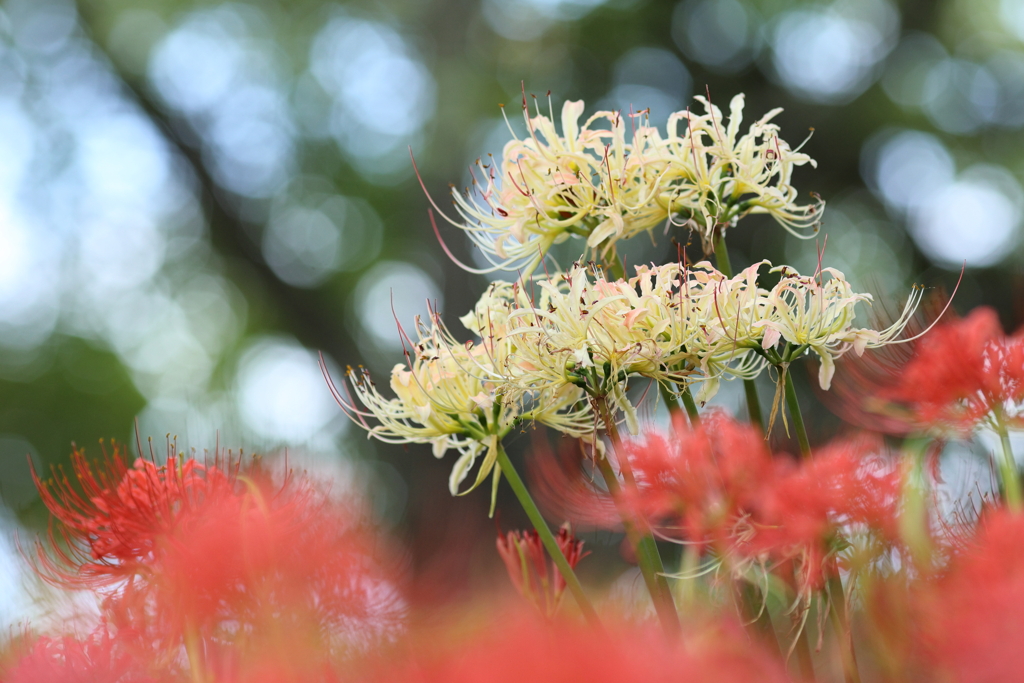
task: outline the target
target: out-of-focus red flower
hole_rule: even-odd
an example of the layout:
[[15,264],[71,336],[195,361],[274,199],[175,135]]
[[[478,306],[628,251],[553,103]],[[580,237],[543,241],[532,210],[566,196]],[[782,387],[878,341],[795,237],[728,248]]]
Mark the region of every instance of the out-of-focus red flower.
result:
[[141,652],[158,651],[173,659],[186,648],[192,666],[240,672],[256,660],[291,671],[303,680],[320,680],[312,674],[327,669],[347,652],[362,650],[394,634],[402,615],[402,601],[379,540],[369,529],[357,506],[343,504],[306,476],[276,478],[257,463],[243,467],[238,459],[217,459],[210,464],[170,456],[164,466],[140,459],[129,469],[117,449],[96,469],[77,451],[74,461],[77,485],[64,478],[57,484],[41,485],[45,501],[59,522],[70,550],[40,550],[43,574],[53,582],[104,589],[106,614],[121,638]]
[[819,589],[827,575],[837,573],[836,551],[840,550],[850,536],[871,533],[891,543],[899,543],[898,519],[905,471],[876,455],[882,450],[881,440],[866,438],[836,442],[816,452],[814,458],[792,466],[781,464],[774,483],[765,488],[755,519],[756,532],[749,538],[752,553],[763,552],[783,558],[790,552],[801,557],[802,584]]
[[115,585],[145,572],[145,567],[154,561],[157,543],[178,525],[182,517],[208,500],[231,492],[236,484],[234,468],[209,467],[193,459],[179,461],[172,451],[163,466],[139,457],[130,468],[119,443],[99,463],[91,464],[82,450],[76,448],[71,457],[72,478],[62,471],[55,471],[47,481],[34,477],[42,500],[58,523],[63,543],[54,542],[52,529],[49,548],[37,547],[43,578],[63,586],[97,588]]
[[[518,592],[546,616],[552,617],[557,611],[566,587],[564,578],[553,561],[549,561],[538,532],[534,530],[524,531],[513,530],[506,533],[498,533],[497,548],[512,581]],[[564,524],[555,537],[561,552],[573,569],[589,552],[583,552],[584,542],[573,535],[568,524]]]
[[10,667],[0,667],[0,679],[7,683],[154,683],[173,680],[170,675],[155,677],[149,670],[149,664],[135,658],[119,645],[118,641],[104,625],[82,640],[69,636],[57,637],[39,637]]
[[560,683],[579,681],[589,683],[621,683],[626,681],[708,683],[782,683],[789,680],[780,662],[764,651],[735,624],[710,622],[688,632],[680,639],[669,639],[652,624],[607,623],[605,631],[569,621],[543,622],[530,614],[490,619],[487,629],[473,629],[473,635],[462,641],[449,640],[440,644],[429,640],[416,644],[406,661],[384,664],[371,680],[375,683]]
[[1018,408],[1024,399],[1024,328],[1011,337],[1004,334],[995,311],[988,307],[978,307],[965,318],[952,320],[937,326],[912,345],[912,354],[897,346],[892,352],[871,354],[846,360],[837,372],[836,393],[828,403],[841,416],[874,430],[898,433],[925,430],[965,433],[996,413],[1009,424],[1024,425],[1024,416]]
[[623,443],[621,451],[629,460],[638,484],[622,488],[626,507],[666,535],[674,534],[687,542],[706,545],[734,561],[767,559],[776,562],[796,561],[801,570],[801,588],[819,588],[825,576],[836,572],[836,555],[854,534],[870,533],[892,542],[898,540],[898,518],[904,472],[876,456],[882,445],[874,440],[842,441],[821,450],[810,460],[798,462],[787,456],[772,456],[759,432],[720,413],[713,413],[692,430],[677,421],[672,435],[648,433],[642,442]]
[[906,404],[919,422],[925,425],[945,425],[967,432],[993,412],[1024,401],[1024,331],[1008,338],[1003,334],[996,312],[987,306],[974,309],[965,319],[950,322],[935,328],[919,342],[916,354],[904,370],[897,385],[887,392],[887,397]]
[[696,429],[690,429],[678,415],[671,434],[648,432],[642,441],[627,441],[620,446],[618,457],[628,459],[638,487],[623,487],[623,495],[627,506],[642,519],[662,528],[670,535],[672,527],[689,542],[717,544],[726,548],[745,531],[750,512],[756,509],[765,487],[773,481],[777,466],[761,435],[748,425],[742,424],[722,413],[708,414]]
[[953,556],[945,572],[917,592],[914,624],[920,636],[920,644],[925,666],[937,672],[931,680],[952,680],[961,683],[983,683],[1020,680],[1024,665],[1024,651],[1018,645],[1024,641],[1024,515],[1001,509],[987,512],[981,519],[974,540],[963,547]]
[[244,478],[244,485],[235,493],[208,501],[159,541],[149,592],[157,614],[172,620],[174,626],[189,622],[216,635],[227,637],[222,630],[248,625],[256,632],[312,630],[312,636],[327,633],[358,638],[393,628],[398,606],[396,586],[374,554],[380,549],[355,510],[333,500],[310,482],[292,479],[278,489],[268,476],[257,473]]
[[586,466],[590,457],[588,446],[575,439],[563,439],[558,453],[554,453],[545,438],[538,436],[533,441],[532,456],[527,461],[528,469],[527,473],[537,502],[550,518],[569,520],[575,529],[622,529],[622,520],[614,500],[594,479],[601,480],[595,466],[588,471]]

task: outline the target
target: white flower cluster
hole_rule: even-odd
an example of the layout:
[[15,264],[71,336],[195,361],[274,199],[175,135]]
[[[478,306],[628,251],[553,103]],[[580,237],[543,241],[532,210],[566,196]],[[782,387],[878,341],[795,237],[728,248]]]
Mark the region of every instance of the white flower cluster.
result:
[[525,286],[505,282],[493,283],[462,323],[482,339],[464,344],[455,341],[438,320],[422,330],[409,365],[398,364],[392,371],[391,386],[397,398],[383,399],[364,372],[349,372],[353,391],[367,409],[358,415],[377,419],[369,434],[385,441],[431,443],[438,458],[451,448],[461,452],[450,482],[454,494],[481,451],[488,451],[474,487],[493,469],[495,442],[521,421],[532,419],[579,438],[601,426],[584,395],[604,399],[623,414],[631,432],[638,432],[636,411],[626,396],[631,376],[684,385],[700,382],[699,402],[715,395],[722,377],[754,378],[770,363],[788,362],[810,351],[821,359],[821,387],[828,390],[836,358],[853,348],[858,354],[889,342],[902,331],[920,296],[913,296],[899,322],[882,331],[854,327],[856,303],[871,300],[871,295],[854,293],[841,271],[826,269],[809,278],[785,266],[769,270],[782,276],[771,290],[758,286],[758,271],[771,264],[763,260],[730,279],[706,262],[687,267],[676,264],[637,268],[635,277],[619,281],[607,281],[594,266],[575,264],[566,274],[536,279]]
[[[581,437],[595,430],[588,404],[580,401],[582,390],[569,385],[507,394],[504,370],[508,365],[509,344],[491,338],[463,344],[455,341],[436,316],[430,325],[419,324],[418,340],[407,355],[407,363],[393,366],[390,383],[395,399],[384,398],[364,369],[348,369],[349,384],[361,407],[335,390],[335,397],[351,418],[366,428],[370,436],[388,443],[426,443],[432,445],[434,456],[440,458],[451,448],[460,454],[449,480],[450,491],[456,495],[479,455],[487,453],[470,490],[477,487],[493,469],[499,440],[520,422],[533,421],[548,425],[568,434]],[[371,426],[365,418],[373,418],[378,423]]]
[[700,232],[707,248],[716,228],[722,229],[749,213],[767,213],[799,237],[817,233],[823,201],[798,206],[796,189],[790,184],[793,167],[815,162],[780,139],[778,126],[770,121],[782,110],[773,110],[740,135],[744,97],[738,94],[731,102],[728,124],[719,109],[700,97],[706,113],[677,112],[669,116],[664,137],[644,113],[624,116],[618,112],[597,112],[580,125],[583,101],[567,101],[562,108],[560,136],[551,115],[530,117],[524,103],[528,137],[511,140],[505,147],[500,164],[476,162],[482,178],[474,178],[474,187],[461,193],[453,188],[453,197],[460,219],[448,221],[467,232],[493,266],[489,270],[521,270],[530,275],[551,247],[575,235],[585,237],[588,249],[606,253],[615,243],[668,222],[684,222]]
[[[755,379],[769,365],[783,370],[797,358],[813,353],[820,359],[819,384],[828,390],[838,356],[896,342],[920,301],[921,291],[915,289],[899,321],[882,331],[854,326],[857,303],[871,301],[871,295],[854,292],[841,271],[822,267],[810,277],[763,260],[732,276],[706,262],[636,267],[632,278],[610,279],[587,255],[613,264],[615,243],[679,218],[700,231],[706,245],[748,213],[767,213],[796,235],[817,230],[822,203],[798,205],[790,180],[793,167],[814,162],[779,139],[774,110],[741,133],[743,95],[733,98],[728,121],[705,99],[703,116],[680,111],[669,118],[665,136],[636,117],[601,111],[580,124],[584,104],[570,101],[563,106],[560,136],[551,117],[526,115],[530,137],[507,144],[501,167],[480,165],[486,176],[476,195],[455,196],[463,227],[497,268],[526,267],[518,282],[493,282],[461,323],[476,336],[472,342],[459,343],[436,315],[419,327],[405,364],[395,365],[390,378],[395,399],[382,397],[365,371],[348,371],[356,401],[335,391],[346,412],[374,437],[391,443],[430,443],[437,458],[452,449],[460,454],[449,479],[452,493],[457,494],[478,459],[484,457],[470,491],[493,472],[495,487],[502,473],[495,465],[503,437],[520,424],[536,421],[599,446],[598,433],[623,418],[632,433],[638,431],[637,409],[628,398],[629,381],[638,377],[660,383],[668,393],[697,386],[696,402],[703,403],[715,395],[723,378]],[[567,271],[544,277],[529,277],[551,247],[575,234],[586,239],[583,257]],[[778,283],[767,289],[758,280],[765,268]]]
[[490,328],[494,341],[509,349],[499,370],[503,376],[507,395],[557,390],[568,385],[581,387],[591,396],[605,398],[622,411],[632,432],[637,430],[636,413],[626,396],[629,378],[636,376],[670,384],[701,383],[697,401],[707,401],[717,392],[721,377],[755,378],[767,365],[788,362],[810,351],[821,359],[819,381],[824,390],[829,388],[836,358],[853,348],[858,354],[890,342],[903,330],[921,295],[915,292],[899,322],[882,331],[854,327],[856,303],[871,300],[870,294],[855,294],[842,273],[828,267],[812,277],[802,276],[786,266],[770,270],[782,276],[771,290],[758,286],[758,271],[772,264],[763,260],[730,279],[706,262],[687,267],[672,263],[656,267],[638,267],[634,278],[609,282],[592,266],[575,265],[567,273],[531,282],[534,300],[525,296],[524,289],[513,285],[493,286],[464,322],[474,330]]

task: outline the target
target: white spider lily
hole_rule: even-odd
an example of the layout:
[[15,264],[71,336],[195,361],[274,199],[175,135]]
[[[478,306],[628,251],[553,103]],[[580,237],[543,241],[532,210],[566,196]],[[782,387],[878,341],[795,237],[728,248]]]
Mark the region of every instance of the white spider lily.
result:
[[[523,139],[514,138],[505,145],[500,163],[477,161],[472,187],[461,193],[453,188],[453,198],[460,220],[445,219],[466,232],[492,265],[480,272],[499,270],[523,270],[528,278],[553,245],[563,242],[573,233],[587,238],[588,248],[608,249],[617,241],[663,224],[669,215],[659,201],[660,175],[666,164],[652,164],[656,131],[647,125],[634,126],[639,115],[630,117],[631,138],[628,142],[624,117],[618,112],[600,111],[579,125],[584,106],[583,101],[566,101],[562,107],[560,135],[552,116],[537,115],[530,117],[524,101],[524,115],[529,135]],[[594,127],[601,121],[607,128]]]
[[708,248],[716,226],[732,225],[747,213],[768,213],[793,234],[805,237],[818,231],[823,201],[798,206],[796,189],[791,185],[792,168],[815,161],[778,138],[779,127],[770,120],[782,110],[773,110],[740,135],[744,97],[733,98],[728,126],[718,109],[700,97],[707,113],[676,112],[669,117],[665,137],[649,124],[646,112],[624,116],[619,112],[600,111],[579,124],[585,106],[581,100],[563,103],[560,134],[552,113],[530,117],[524,98],[524,116],[529,136],[506,143],[500,163],[477,161],[472,187],[461,193],[452,188],[458,219],[445,219],[466,232],[492,265],[478,272],[521,270],[529,278],[550,248],[575,234],[587,239],[587,249],[607,252],[615,243],[679,218],[699,230]]
[[[520,387],[551,388],[570,384],[584,387],[592,396],[606,399],[624,414],[628,428],[635,434],[638,427],[636,412],[626,396],[629,376],[637,375],[664,382],[690,383],[705,368],[697,351],[705,346],[706,329],[697,322],[714,309],[703,291],[690,292],[691,278],[673,263],[657,268],[638,267],[636,276],[627,280],[609,281],[577,264],[567,274],[547,279],[538,279],[534,284],[540,295],[537,301],[525,304],[520,300],[507,319],[513,348],[508,366],[509,382]],[[749,349],[735,349],[730,360],[750,354]]]
[[[360,406],[331,385],[335,398],[349,417],[368,431],[368,436],[389,443],[430,443],[435,457],[441,458],[450,449],[460,454],[450,476],[449,486],[453,495],[468,494],[493,473],[492,508],[500,471],[495,467],[500,439],[521,421],[537,421],[576,436],[592,430],[588,406],[580,401],[582,391],[575,387],[561,387],[552,391],[519,392],[513,397],[503,391],[505,380],[502,371],[507,346],[489,341],[462,344],[455,341],[435,316],[431,326],[420,326],[418,341],[407,355],[408,364],[398,364],[392,369],[390,385],[396,397],[389,399],[380,393],[365,369],[348,369],[349,384]],[[466,490],[459,490],[481,453],[485,456],[473,484]]]
[[796,204],[797,192],[791,183],[792,168],[809,163],[816,167],[816,162],[807,155],[791,148],[779,135],[779,126],[770,121],[783,110],[775,108],[749,127],[747,134],[739,136],[745,95],[739,94],[731,100],[728,126],[720,110],[701,97],[695,98],[703,104],[707,113],[700,115],[689,112],[678,112],[670,116],[661,156],[669,165],[663,181],[662,201],[671,211],[695,219],[706,245],[710,244],[715,227],[734,224],[747,213],[767,213],[794,235],[805,239],[818,233],[824,202],[818,198],[806,205]]
[[[612,282],[578,263],[567,274],[534,280],[528,287],[537,293],[534,301],[525,295],[526,286],[500,285],[491,288],[466,324],[481,331],[488,318],[499,332],[490,339],[506,353],[498,371],[504,374],[508,396],[530,391],[552,391],[571,385],[582,387],[593,397],[606,399],[623,414],[630,431],[637,429],[636,412],[625,394],[630,376],[640,376],[663,382],[686,384],[701,382],[697,400],[704,403],[716,393],[723,377],[753,379],[771,363],[789,362],[808,349],[821,357],[820,384],[829,389],[835,359],[852,347],[857,353],[892,342],[905,326],[921,296],[915,292],[898,322],[882,331],[854,327],[856,303],[871,300],[871,295],[854,293],[842,273],[828,268],[813,277],[802,276],[785,266],[773,270],[783,276],[771,291],[758,286],[759,270],[770,262],[762,261],[729,279],[706,262],[687,267],[672,264],[651,268],[638,266],[636,277]],[[781,340],[791,345],[782,353],[774,350]]]
[[823,390],[829,390],[835,369],[835,360],[852,348],[857,355],[862,355],[866,349],[877,348],[891,343],[901,334],[921,300],[922,290],[914,289],[899,319],[891,326],[883,330],[853,327],[856,303],[873,302],[871,294],[854,292],[842,272],[832,268],[824,268],[815,276],[802,276],[786,265],[771,269],[782,274],[781,279],[768,295],[769,306],[762,320],[754,324],[763,329],[762,348],[774,348],[782,339],[796,347],[805,347],[817,354],[821,362],[819,370],[819,384]]

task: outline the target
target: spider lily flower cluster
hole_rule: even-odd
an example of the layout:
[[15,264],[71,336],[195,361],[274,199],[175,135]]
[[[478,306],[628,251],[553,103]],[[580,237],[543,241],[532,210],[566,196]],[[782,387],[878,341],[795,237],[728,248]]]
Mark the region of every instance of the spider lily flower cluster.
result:
[[455,341],[436,315],[430,326],[423,325],[407,364],[394,367],[390,383],[396,397],[388,400],[379,393],[365,371],[348,371],[352,392],[364,408],[359,408],[336,391],[336,397],[354,419],[374,418],[377,424],[364,423],[370,436],[392,443],[431,443],[438,458],[451,448],[461,453],[452,471],[451,489],[454,494],[478,455],[488,451],[474,486],[493,470],[495,444],[516,424],[530,419],[579,438],[603,426],[584,397],[604,399],[623,415],[632,434],[639,431],[636,409],[626,394],[632,377],[679,385],[700,384],[697,400],[704,403],[716,394],[722,377],[756,378],[767,366],[788,363],[811,351],[822,361],[819,376],[822,389],[829,389],[836,357],[885,345],[899,335],[919,300],[916,295],[909,300],[903,317],[884,331],[854,327],[856,304],[871,301],[871,295],[854,293],[842,273],[828,267],[814,276],[802,276],[787,266],[769,270],[782,276],[771,290],[758,286],[758,272],[771,264],[764,260],[730,279],[705,261],[688,267],[677,264],[637,268],[634,278],[609,281],[594,264],[576,264],[566,273],[534,280],[527,284],[497,283],[489,287],[472,312],[460,319],[466,327],[482,337],[464,344]]
[[200,681],[273,680],[318,680],[342,664],[349,652],[385,641],[399,625],[404,608],[389,561],[357,505],[335,499],[317,481],[285,471],[282,477],[255,460],[220,453],[206,460],[183,456],[171,444],[165,462],[138,458],[130,465],[124,448],[117,444],[96,464],[78,449],[72,456],[72,477],[56,471],[51,479],[35,479],[43,501],[59,524],[46,542],[37,542],[36,566],[41,576],[55,586],[90,590],[100,598],[100,621],[87,638],[40,639],[8,680]]
[[[696,430],[687,428],[680,417],[669,435],[651,431],[641,440],[624,444],[619,456],[628,460],[636,483],[622,491],[628,505],[649,524],[661,529],[662,536],[673,537],[694,549],[709,551],[723,565],[740,576],[747,576],[755,566],[771,572],[796,569],[799,594],[808,596],[823,586],[827,577],[838,576],[840,561],[848,572],[863,569],[887,551],[901,545],[899,531],[900,501],[906,473],[893,457],[886,455],[879,440],[837,441],[808,461],[795,465],[790,458],[771,453],[759,432],[720,413],[711,413]],[[861,551],[852,563],[851,550],[857,545]]]
[[714,235],[750,213],[765,213],[798,237],[812,237],[819,229],[823,203],[818,197],[808,204],[797,204],[797,191],[791,183],[794,167],[816,162],[779,138],[779,127],[772,121],[782,110],[774,109],[741,133],[744,95],[733,97],[728,120],[709,100],[698,98],[706,113],[676,112],[668,118],[664,135],[650,123],[649,112],[597,112],[580,124],[584,102],[567,100],[561,111],[561,134],[557,130],[553,108],[546,117],[538,110],[531,116],[524,96],[523,110],[527,134],[522,140],[515,136],[504,148],[500,161],[477,161],[472,188],[461,193],[453,188],[453,199],[459,218],[447,220],[466,232],[492,265],[488,270],[520,270],[532,273],[549,249],[575,235],[585,238],[587,249],[606,254],[616,243],[665,224],[683,223],[699,232],[708,251]]
[[[451,449],[459,454],[449,480],[450,492],[456,496],[480,454],[485,454],[474,483],[466,492],[476,489],[493,470],[496,488],[499,470],[494,469],[499,442],[513,427],[525,421],[534,421],[554,427],[568,434],[582,436],[592,428],[588,405],[580,403],[581,390],[571,386],[539,387],[525,391],[508,392],[504,372],[509,363],[510,347],[505,341],[490,335],[485,339],[463,344],[456,341],[436,315],[430,325],[418,325],[419,338],[408,355],[408,364],[398,364],[392,369],[390,386],[397,397],[389,399],[381,395],[365,369],[348,369],[349,383],[360,407],[343,395],[330,383],[336,399],[351,418],[367,428],[370,436],[389,443],[429,443],[438,459]],[[375,419],[379,424],[370,427],[365,418]]]

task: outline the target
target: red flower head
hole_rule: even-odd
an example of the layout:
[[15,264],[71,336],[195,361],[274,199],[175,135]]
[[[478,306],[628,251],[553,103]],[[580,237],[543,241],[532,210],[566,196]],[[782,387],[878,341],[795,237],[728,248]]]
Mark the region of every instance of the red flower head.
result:
[[155,683],[159,680],[171,681],[170,675],[159,679],[151,676],[145,663],[135,659],[126,652],[104,625],[82,640],[69,636],[57,638],[41,637],[9,667],[0,667],[0,678],[6,683]]
[[896,347],[891,353],[847,359],[837,376],[834,396],[822,396],[838,414],[868,428],[894,433],[903,433],[927,429],[968,433],[984,420],[1001,420],[1006,424],[1024,425],[1024,416],[1019,407],[1024,400],[1024,327],[1011,337],[1004,335],[994,309],[979,306],[965,318],[939,324],[906,350]]
[[73,480],[60,470],[44,483],[37,475],[35,481],[43,502],[60,525],[60,532],[66,543],[50,543],[52,555],[39,546],[38,553],[44,578],[60,585],[97,588],[114,585],[142,574],[154,560],[157,542],[177,526],[182,518],[210,499],[230,493],[235,487],[235,472],[207,466],[193,459],[179,461],[172,449],[164,466],[139,458],[131,468],[127,466],[120,444],[114,444],[112,453],[107,453],[98,468],[87,460],[84,451],[76,448],[71,457]]
[[620,449],[622,456],[628,459],[637,481],[637,488],[624,488],[623,494],[628,507],[653,524],[666,520],[677,526],[686,540],[731,545],[746,526],[748,513],[755,508],[764,486],[773,479],[776,466],[762,436],[748,425],[741,424],[722,413],[713,413],[705,417],[696,429],[690,430],[681,417],[676,419],[671,436],[649,431],[642,442],[625,442]]
[[669,639],[651,625],[610,624],[603,632],[576,622],[545,623],[523,615],[488,620],[490,625],[458,643],[419,642],[408,659],[397,664],[385,662],[371,679],[375,683],[561,683],[568,681],[584,681],[588,683],[621,683],[625,681],[709,683],[739,683],[743,682],[782,683],[789,681],[780,662],[759,648],[737,625],[729,623],[708,623],[678,639]]
[[70,550],[39,551],[45,577],[58,583],[106,589],[105,610],[122,637],[144,650],[159,650],[174,658],[185,645],[193,666],[212,666],[253,653],[283,662],[304,673],[321,668],[340,651],[363,647],[393,632],[402,610],[396,583],[381,561],[380,545],[355,506],[343,505],[309,479],[288,475],[278,481],[257,462],[243,468],[238,460],[216,460],[210,465],[172,455],[162,467],[141,459],[128,469],[116,448],[102,468],[92,469],[80,451],[72,459],[83,495],[65,478],[41,488],[45,502],[60,522]]
[[1003,509],[986,513],[980,521],[975,537],[952,558],[946,572],[917,593],[917,615],[913,621],[918,628],[921,650],[926,666],[944,673],[932,680],[953,680],[963,683],[1019,680],[1024,667],[1024,650],[1017,646],[1024,641],[1024,516]]
[[[550,564],[538,533],[534,530],[524,532],[513,530],[505,534],[499,533],[497,540],[497,549],[518,592],[546,616],[551,617],[556,613],[566,586],[565,579],[551,560]],[[559,548],[571,567],[575,567],[590,552],[583,552],[584,542],[575,538],[567,523],[560,528],[556,538]]]
[[826,575],[836,573],[837,555],[852,538],[872,535],[889,543],[899,543],[898,519],[905,471],[878,455],[883,447],[878,439],[863,438],[849,441],[839,441],[818,451],[812,459],[790,467],[782,466],[774,482],[765,488],[755,519],[757,532],[751,538],[751,551],[771,554],[777,558],[787,556],[802,557],[803,585],[819,589]]
[[[938,326],[919,342],[916,354],[904,370],[898,384],[888,392],[887,397],[906,404],[920,423],[926,425],[947,425],[962,431],[968,431],[991,414],[1002,413],[1009,404],[1018,404],[1024,400],[1024,331],[1010,338],[1004,335],[994,309],[981,306],[965,318]],[[1020,418],[1014,413],[1000,417]]]
[[801,589],[819,588],[825,575],[836,572],[836,557],[853,536],[871,533],[890,542],[898,540],[897,521],[904,473],[880,458],[869,457],[881,450],[881,443],[871,440],[844,442],[822,450],[814,459],[798,462],[787,456],[772,456],[759,432],[717,412],[706,419],[693,431],[678,421],[671,437],[651,433],[641,442],[623,444],[637,480],[636,488],[624,487],[623,499],[631,510],[667,535],[678,529],[685,541],[709,545],[728,559],[741,565],[749,560],[798,561],[801,570]]

